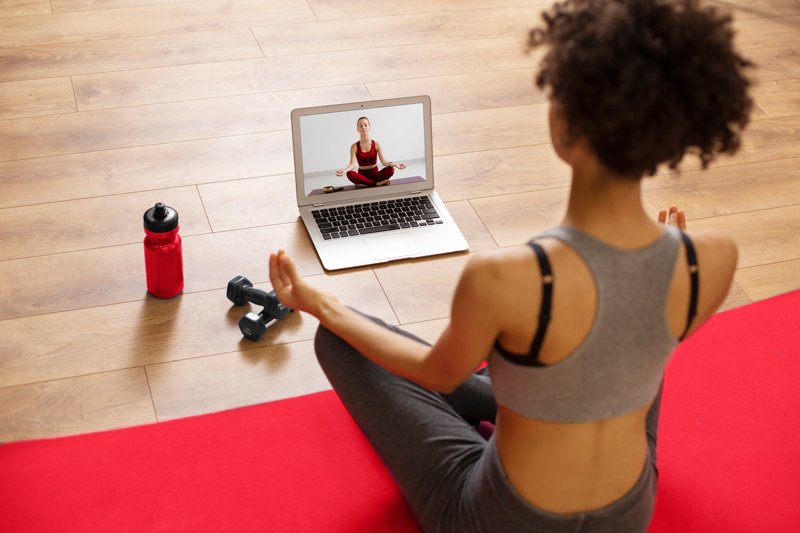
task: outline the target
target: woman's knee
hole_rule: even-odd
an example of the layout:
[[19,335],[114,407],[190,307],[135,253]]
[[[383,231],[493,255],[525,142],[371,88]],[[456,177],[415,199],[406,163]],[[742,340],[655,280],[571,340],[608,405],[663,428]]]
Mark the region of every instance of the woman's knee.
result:
[[375,183],[360,174],[353,171],[348,171],[346,175],[349,180],[356,185],[372,185]]
[[336,352],[336,343],[343,343],[342,339],[320,324],[317,329],[314,340],[315,355],[321,364],[329,358],[331,353]]

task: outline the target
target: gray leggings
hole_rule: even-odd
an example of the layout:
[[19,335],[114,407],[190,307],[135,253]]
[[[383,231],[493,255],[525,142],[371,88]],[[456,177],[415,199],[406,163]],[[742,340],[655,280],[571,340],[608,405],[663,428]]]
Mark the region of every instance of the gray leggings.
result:
[[[653,512],[656,485],[655,448],[660,392],[646,420],[651,459],[633,489],[619,500],[600,510],[566,516],[553,514],[536,508],[522,499],[509,483],[499,459],[493,438],[485,439],[474,427],[480,421],[493,421],[497,410],[488,376],[475,374],[449,396],[432,392],[390,373],[366,359],[346,342],[321,326],[315,338],[316,353],[321,366],[341,400],[377,451],[393,475],[422,529],[427,532],[543,532],[552,533],[585,531],[622,533],[646,531]],[[410,334],[372,317],[384,327],[421,342],[425,342]]]

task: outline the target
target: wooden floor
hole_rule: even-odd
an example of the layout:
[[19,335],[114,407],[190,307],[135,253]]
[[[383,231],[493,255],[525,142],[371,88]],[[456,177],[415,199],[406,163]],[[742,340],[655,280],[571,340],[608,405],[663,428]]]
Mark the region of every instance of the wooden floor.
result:
[[[295,314],[278,324],[257,344],[242,339],[236,324],[244,310],[231,307],[225,296],[226,281],[240,273],[266,288],[268,253],[282,246],[294,256],[303,275],[334,292],[344,301],[433,340],[444,324],[457,277],[468,253],[325,274],[295,210],[289,113],[294,107],[418,94],[432,95],[436,178],[441,194],[469,240],[472,253],[519,244],[538,229],[557,222],[564,211],[568,173],[548,145],[545,98],[532,84],[536,60],[522,51],[526,33],[547,2],[515,0],[0,0],[0,441],[73,434],[195,415],[329,388],[313,357],[314,318]],[[800,287],[800,4],[794,0],[739,0],[717,3],[734,7],[739,46],[757,65],[756,108],[740,154],[701,174],[693,162],[678,180],[666,173],[646,182],[646,202],[652,211],[674,202],[686,208],[691,226],[729,230],[740,246],[741,262],[726,307],[735,307]],[[159,200],[180,211],[187,287],[182,296],[164,302],[145,295],[141,214]]]

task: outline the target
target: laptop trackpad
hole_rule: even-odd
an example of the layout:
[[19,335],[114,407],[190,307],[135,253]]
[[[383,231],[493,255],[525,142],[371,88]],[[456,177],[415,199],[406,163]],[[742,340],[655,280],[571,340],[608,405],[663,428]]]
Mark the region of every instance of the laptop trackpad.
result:
[[413,256],[419,253],[419,247],[412,236],[407,232],[404,232],[395,234],[369,237],[365,240],[368,247],[375,260],[381,260]]

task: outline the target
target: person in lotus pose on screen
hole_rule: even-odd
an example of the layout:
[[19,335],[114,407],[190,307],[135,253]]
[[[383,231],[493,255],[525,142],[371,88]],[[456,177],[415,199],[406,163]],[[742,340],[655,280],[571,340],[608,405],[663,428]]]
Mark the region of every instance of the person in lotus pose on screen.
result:
[[[664,164],[676,169],[686,153],[698,155],[704,168],[720,153],[736,153],[752,104],[745,70],[750,64],[735,51],[730,17],[696,0],[565,0],[543,14],[544,27],[531,32],[530,45],[548,47],[536,80],[550,98],[549,126],[553,150],[572,170],[562,223],[537,233],[525,244],[472,254],[456,286],[448,323],[433,347],[399,328],[360,314],[302,278],[284,251],[270,255],[270,279],[281,303],[319,318],[315,349],[320,365],[342,401],[392,473],[424,532],[543,532],[642,533],[648,530],[655,503],[657,427],[664,369],[677,344],[716,312],[729,291],[737,261],[737,248],[728,236],[715,230],[684,231],[686,216],[673,206],[652,220],[643,202],[641,181]],[[492,435],[478,431],[485,421],[496,422]],[[475,371],[485,360],[488,370]]]
[[[394,173],[394,169],[405,169],[406,164],[398,162],[386,161],[380,143],[370,138],[371,123],[367,117],[360,117],[357,121],[357,130],[361,138],[350,146],[350,161],[346,168],[337,171],[335,175],[340,176],[346,175],[351,182],[358,186],[378,186],[387,185]],[[379,159],[384,168],[378,169],[377,159]]]

